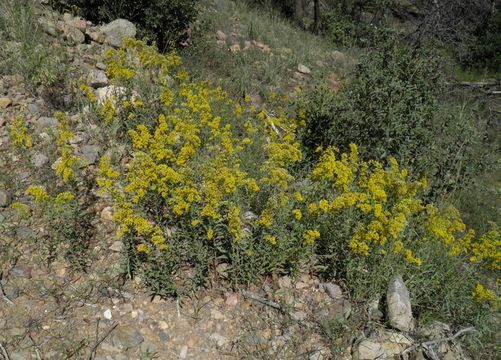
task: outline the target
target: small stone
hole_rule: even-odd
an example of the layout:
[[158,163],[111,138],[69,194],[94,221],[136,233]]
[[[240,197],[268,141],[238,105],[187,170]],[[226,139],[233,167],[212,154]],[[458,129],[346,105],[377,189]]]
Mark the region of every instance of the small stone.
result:
[[110,320],[112,319],[112,314],[110,309],[108,309],[104,311],[103,315],[105,319]]
[[244,46],[243,50],[247,50],[251,48],[252,45],[251,42],[246,40],[245,42],[244,40]]
[[239,298],[238,294],[234,293],[230,295],[229,295],[226,300],[226,305],[230,307],[234,307],[238,304]]
[[73,19],[73,15],[70,13],[64,13],[63,16],[63,20],[64,22],[68,22],[72,20]]
[[358,346],[354,355],[354,359],[359,360],[374,360],[382,357],[384,353],[379,343],[375,342],[365,339],[360,342]]
[[188,348],[186,345],[182,347],[180,352],[179,357],[182,359],[186,359],[188,352]]
[[135,329],[126,326],[124,327],[120,327],[116,329],[112,338],[112,342],[114,346],[116,346],[121,349],[126,351],[139,345],[144,341],[144,337]]
[[38,104],[34,103],[29,103],[27,106],[27,110],[32,114],[36,114],[40,112],[40,106]]
[[87,28],[87,22],[79,17],[78,16],[70,20],[66,21],[66,23],[70,26],[74,27],[81,31],[83,33],[85,33]]
[[343,294],[341,289],[338,285],[328,282],[330,283],[326,283],[320,284],[320,287],[325,290],[325,291],[329,296],[330,297],[335,300],[338,300],[343,298]]
[[85,43],[85,35],[78,29],[69,25],[65,24],[63,28],[63,31],[65,38],[71,42],[76,45]]
[[4,288],[5,295],[8,299],[12,301],[19,297],[20,293],[20,289],[18,287],[10,285],[3,285],[3,290]]
[[123,19],[117,19],[101,27],[101,31],[105,36],[105,42],[114,47],[121,47],[122,43],[125,38],[134,38],[136,35],[136,26],[131,22],[127,20]]
[[301,311],[298,311],[291,313],[293,319],[295,319],[297,321],[304,321],[306,319],[307,315],[305,312]]
[[404,332],[410,331],[414,328],[412,312],[409,292],[403,280],[401,275],[396,275],[391,282],[387,291],[387,298],[388,314],[390,325],[395,328]]
[[219,30],[216,32],[216,36],[217,40],[222,41],[226,41],[227,37],[225,33],[223,31]]
[[10,193],[6,190],[0,190],[0,207],[6,207],[10,205],[12,200],[12,197]]
[[110,247],[109,249],[112,251],[117,252],[121,252],[123,249],[123,242],[121,241],[115,241]]
[[103,62],[99,62],[97,63],[96,64],[96,68],[100,70],[106,70],[107,67],[106,64],[102,63]]
[[230,50],[232,53],[236,53],[240,51],[241,49],[239,44],[234,44],[230,46]]
[[95,87],[93,88],[98,88],[106,86],[110,83],[106,74],[103,70],[95,69],[94,68],[89,75],[88,79],[90,86]]
[[49,158],[45,155],[41,153],[36,153],[33,158],[32,161],[33,165],[37,168],[39,169],[43,167],[49,162]]
[[332,52],[332,56],[335,61],[338,62],[344,61],[346,57],[345,56],[342,52],[336,50]]
[[219,348],[223,347],[228,341],[229,340],[225,337],[217,333],[212,333],[209,338],[216,343]]
[[13,267],[9,272],[10,275],[14,277],[20,278],[24,278],[29,279],[32,277],[32,271],[29,267],[21,265],[16,265],[18,266]]
[[112,221],[113,217],[112,208],[109,206],[107,206],[101,211],[100,216],[101,220],[106,221]]
[[105,100],[113,96],[117,97],[117,98],[121,96],[126,93],[126,88],[117,86],[111,85],[103,87],[97,89],[96,91],[96,95],[97,101],[99,105],[102,105]]
[[302,64],[299,64],[297,68],[297,71],[303,74],[310,74],[311,72],[311,70],[306,66]]
[[0,97],[0,108],[4,109],[8,107],[12,104],[12,99],[11,99],[7,97]]
[[54,127],[58,126],[59,123],[57,119],[52,117],[39,117],[37,121],[37,126],[43,129],[46,128]]
[[169,335],[168,337],[167,333],[162,330],[160,330],[158,335],[160,340],[164,342],[167,342],[169,339]]
[[86,164],[91,165],[95,164],[98,158],[99,154],[99,147],[94,145],[84,145],[81,149],[81,158],[84,160]]

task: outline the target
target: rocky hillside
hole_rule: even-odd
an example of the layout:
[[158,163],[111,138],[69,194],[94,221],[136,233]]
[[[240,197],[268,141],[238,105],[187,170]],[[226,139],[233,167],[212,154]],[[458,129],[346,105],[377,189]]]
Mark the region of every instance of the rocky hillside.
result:
[[[103,175],[102,157],[108,156],[123,165],[130,163],[132,151],[116,140],[126,132],[110,125],[105,129],[95,122],[96,117],[117,116],[117,98],[128,100],[128,106],[143,109],[149,104],[141,92],[115,80],[128,69],[120,60],[123,39],[136,37],[136,26],[123,18],[99,26],[69,13],[60,14],[36,3],[34,15],[40,48],[25,49],[21,42],[3,41],[6,50],[19,58],[11,58],[11,71],[2,75],[0,85],[0,360],[45,359],[276,359],[341,359],[345,360],[406,359],[471,359],[463,341],[476,330],[469,326],[416,319],[413,296],[401,275],[395,273],[385,279],[386,290],[365,301],[352,297],[344,281],[325,280],[308,269],[297,276],[272,273],[238,287],[232,281],[233,268],[224,261],[213,265],[204,285],[176,296],[153,296],[150,284],[133,275],[133,265],[127,256],[130,244],[117,237],[117,204],[110,194],[103,194],[98,178]],[[226,30],[207,34],[214,47],[228,48],[228,54],[259,52],[259,56],[287,57],[287,50],[274,48],[258,40],[245,39]],[[287,70],[291,73],[284,87],[291,97],[315,76],[328,76],[328,84],[335,92],[340,86],[340,79],[324,60],[312,65],[299,64]],[[340,66],[351,66],[346,54],[329,51],[328,60]],[[173,281],[184,284],[196,276],[196,268],[181,264],[184,275]],[[268,106],[257,92],[245,100],[260,111]],[[26,55],[38,53],[52,57],[49,66],[43,59],[28,67]],[[62,189],[74,173],[79,173],[71,192],[52,192],[48,189]],[[120,58],[110,62],[110,51]],[[168,77],[164,82],[184,81]],[[145,80],[141,85],[146,89],[150,84]],[[36,81],[28,74],[37,74]]]

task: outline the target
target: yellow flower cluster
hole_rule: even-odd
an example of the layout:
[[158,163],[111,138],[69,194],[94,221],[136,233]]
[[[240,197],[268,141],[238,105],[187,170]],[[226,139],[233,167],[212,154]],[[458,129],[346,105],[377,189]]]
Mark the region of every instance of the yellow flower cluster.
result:
[[76,179],[76,170],[81,161],[80,159],[74,155],[73,150],[69,142],[74,137],[69,124],[63,113],[56,111],[55,116],[59,123],[57,131],[58,133],[56,141],[57,147],[57,151],[60,157],[59,158],[54,165],[55,174],[60,177],[65,183]]
[[32,147],[32,138],[30,134],[28,134],[28,130],[24,123],[24,116],[20,113],[14,120],[9,130],[9,134],[13,141],[14,146],[18,148],[24,147],[28,148]]
[[[60,192],[54,196],[50,196],[41,185],[32,185],[26,189],[25,194],[33,196],[34,202],[40,204],[44,204],[48,202],[51,202],[58,206],[67,203],[67,202],[75,199],[75,197],[72,193],[68,192]],[[16,207],[20,209],[24,204],[17,203]],[[25,209],[21,210],[25,212]]]
[[496,309],[499,308],[500,304],[500,299],[490,290],[479,283],[477,283],[473,291],[472,292],[472,297],[477,301],[482,302],[486,302],[488,303]]
[[305,241],[305,243],[309,245],[313,245],[318,238],[320,238],[320,232],[317,230],[307,230],[303,235],[303,237]]

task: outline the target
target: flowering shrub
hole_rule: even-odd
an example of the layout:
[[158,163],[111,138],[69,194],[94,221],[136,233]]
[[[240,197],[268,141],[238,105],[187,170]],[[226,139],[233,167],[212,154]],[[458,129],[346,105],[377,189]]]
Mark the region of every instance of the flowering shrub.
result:
[[[140,273],[155,292],[165,295],[181,292],[184,285],[205,282],[211,267],[221,263],[228,263],[230,278],[235,282],[247,281],[272,271],[296,273],[316,262],[328,277],[345,270],[347,257],[392,257],[409,266],[420,267],[424,261],[417,254],[425,244],[438,242],[449,248],[449,256],[467,256],[474,262],[480,262],[491,268],[499,268],[499,234],[494,231],[475,240],[471,231],[463,235],[465,227],[455,210],[438,208],[420,199],[427,186],[426,178],[415,180],[391,157],[386,167],[382,162],[361,160],[357,145],[351,144],[347,153],[334,147],[318,148],[319,159],[310,170],[303,157],[297,134],[305,120],[303,116],[291,117],[280,107],[273,113],[233,101],[220,89],[207,84],[190,81],[175,54],[161,55],[140,41],[127,40],[124,49],[108,51],[108,75],[118,84],[132,87],[129,92],[137,91],[142,83],[149,83],[154,94],[137,93],[134,97],[120,97],[96,106],[102,126],[124,127],[122,140],[130,147],[126,166],[121,166],[106,155],[100,161],[97,181],[103,194],[107,194],[114,204],[114,219],[118,225],[118,236],[124,239],[132,269]],[[187,266],[193,270],[189,275],[179,270]],[[84,87],[83,92],[92,100],[92,96]]]

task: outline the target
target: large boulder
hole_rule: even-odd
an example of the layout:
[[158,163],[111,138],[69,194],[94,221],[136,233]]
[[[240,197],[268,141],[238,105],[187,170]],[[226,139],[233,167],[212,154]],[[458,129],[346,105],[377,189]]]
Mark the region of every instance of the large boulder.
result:
[[122,43],[125,38],[134,38],[136,35],[136,26],[131,22],[127,20],[123,19],[117,19],[101,27],[101,31],[105,37],[105,42],[114,47],[121,47]]
[[392,327],[404,332],[407,332],[413,330],[414,326],[409,292],[403,280],[401,275],[398,275],[393,278],[388,287],[386,299],[387,301],[389,322]]

